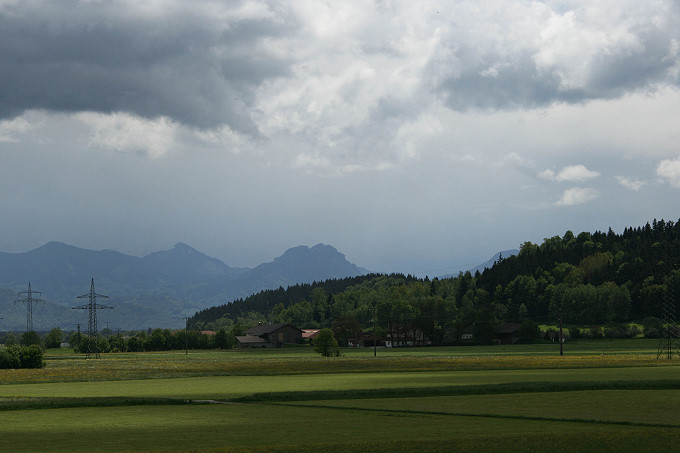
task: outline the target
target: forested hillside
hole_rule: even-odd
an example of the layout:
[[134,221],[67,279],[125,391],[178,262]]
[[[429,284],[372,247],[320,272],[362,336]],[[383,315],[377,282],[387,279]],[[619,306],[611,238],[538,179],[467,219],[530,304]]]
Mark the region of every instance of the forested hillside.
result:
[[196,326],[217,328],[246,327],[258,322],[290,322],[302,328],[331,327],[348,335],[371,327],[377,310],[376,327],[383,330],[405,325],[422,330],[435,344],[456,342],[466,325],[491,326],[504,322],[553,322],[561,312],[565,323],[591,325],[626,322],[660,316],[664,297],[680,300],[680,222],[655,221],[642,227],[626,228],[621,235],[612,231],[574,234],[570,231],[544,240],[542,244],[522,243],[518,255],[500,259],[483,273],[462,273],[453,278],[429,280],[400,275],[369,275],[262,292],[248,298],[197,313],[189,322]]

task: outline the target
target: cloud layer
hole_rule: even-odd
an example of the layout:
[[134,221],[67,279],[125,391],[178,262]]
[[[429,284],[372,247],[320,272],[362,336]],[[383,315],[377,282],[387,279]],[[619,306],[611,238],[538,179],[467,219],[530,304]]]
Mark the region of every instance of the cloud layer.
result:
[[482,7],[475,1],[421,5],[410,2],[271,2],[259,1],[137,2],[127,1],[93,2],[72,0],[58,3],[27,0],[22,2],[3,2],[0,8],[0,118],[11,119],[32,108],[61,112],[123,112],[153,120],[159,117],[202,129],[226,125],[242,134],[274,136],[279,130],[329,146],[359,147],[355,135],[378,129],[395,138],[404,119],[417,118],[429,104],[440,102],[455,111],[535,108],[561,102],[578,103],[588,100],[616,98],[633,91],[678,84],[680,40],[677,2],[577,2],[553,3],[492,1]]

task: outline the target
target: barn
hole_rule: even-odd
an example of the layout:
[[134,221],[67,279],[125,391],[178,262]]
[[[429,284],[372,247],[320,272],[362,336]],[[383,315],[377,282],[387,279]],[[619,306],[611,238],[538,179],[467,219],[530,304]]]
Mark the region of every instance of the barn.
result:
[[285,344],[292,344],[301,343],[302,339],[302,330],[290,324],[261,324],[246,331],[246,336],[236,336],[240,348],[254,347],[256,348],[269,347],[279,347]]

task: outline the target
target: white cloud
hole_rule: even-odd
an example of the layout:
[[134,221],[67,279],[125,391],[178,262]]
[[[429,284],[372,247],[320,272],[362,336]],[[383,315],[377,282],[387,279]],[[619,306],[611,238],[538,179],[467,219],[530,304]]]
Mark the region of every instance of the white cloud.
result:
[[593,200],[599,196],[599,192],[591,188],[587,188],[576,187],[565,190],[563,193],[562,198],[555,205],[562,206],[570,206],[574,205],[583,204]]
[[576,182],[595,178],[601,175],[596,171],[592,171],[583,166],[585,165],[576,165],[563,167],[558,173],[551,169],[544,170],[538,174],[538,177],[542,179],[551,180],[561,182]]
[[664,160],[659,163],[656,170],[657,175],[661,178],[667,182],[672,186],[676,188],[680,188],[680,158],[672,160]]
[[18,117],[11,120],[0,121],[0,142],[18,142],[22,136],[34,127],[32,124],[23,117]]
[[177,131],[180,126],[167,118],[163,117],[151,120],[124,113],[105,114],[90,112],[86,112],[76,115],[79,120],[91,127],[91,134],[89,138],[89,145],[106,148],[122,152],[135,152],[147,154],[152,157],[162,157],[175,148]]
[[550,169],[546,169],[546,170],[539,172],[537,176],[541,179],[550,180],[555,180],[556,174],[554,170]]
[[621,185],[629,189],[634,191],[638,191],[647,184],[645,181],[641,181],[636,179],[630,179],[622,176],[618,176],[614,179]]

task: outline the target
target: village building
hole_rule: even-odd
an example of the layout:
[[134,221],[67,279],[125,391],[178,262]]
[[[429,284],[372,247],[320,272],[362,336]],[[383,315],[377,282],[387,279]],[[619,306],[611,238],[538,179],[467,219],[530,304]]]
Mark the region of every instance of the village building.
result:
[[393,325],[385,331],[385,346],[389,348],[394,347],[406,347],[432,345],[430,339],[425,336],[422,330],[404,325]]
[[302,339],[307,342],[309,342],[318,336],[320,329],[302,329]]
[[302,342],[302,330],[290,324],[261,324],[246,331],[244,336],[235,336],[240,348],[253,348],[280,347],[286,344],[294,344]]
[[[498,328],[494,334],[492,342],[498,344],[514,344],[520,340],[520,334],[519,334],[521,323],[504,323]],[[474,337],[474,325],[468,325],[462,330],[461,337],[462,344],[474,344],[476,340]]]
[[362,347],[385,347],[385,342],[382,338],[374,336],[373,334],[361,332],[356,336],[348,338],[348,346],[361,348]]
[[465,343],[472,343],[473,341],[473,327],[474,326],[470,325],[466,327],[462,330],[461,337],[461,341]]
[[499,344],[513,344],[519,341],[520,337],[519,333],[521,324],[519,323],[506,323],[501,326],[501,328],[497,331],[496,336]]

